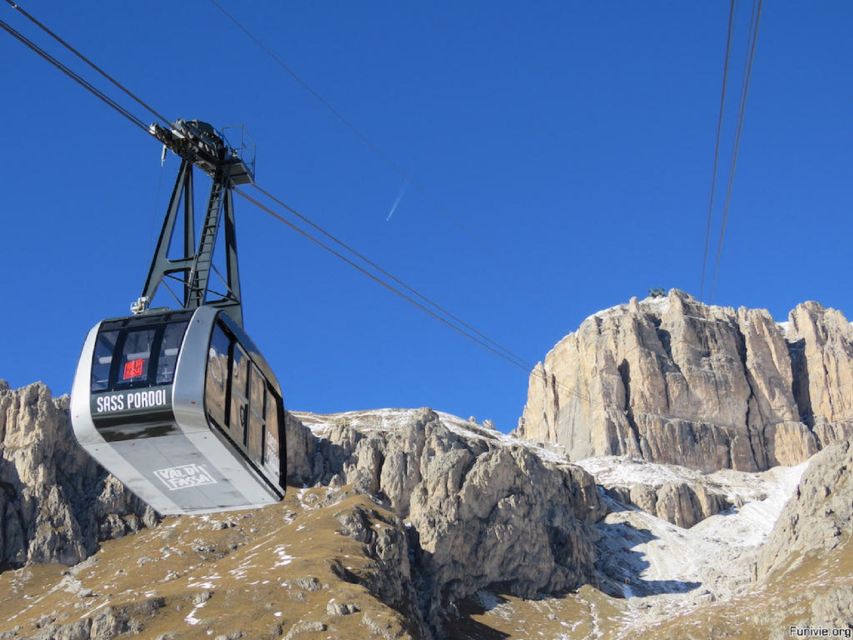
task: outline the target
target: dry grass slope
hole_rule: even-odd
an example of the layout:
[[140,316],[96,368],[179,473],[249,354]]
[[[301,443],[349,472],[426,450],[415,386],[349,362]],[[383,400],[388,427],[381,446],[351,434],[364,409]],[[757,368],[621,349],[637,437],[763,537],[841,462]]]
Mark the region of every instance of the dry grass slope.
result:
[[340,518],[355,510],[367,515],[373,528],[387,527],[393,518],[364,496],[339,494],[340,502],[330,502],[326,488],[303,490],[290,488],[284,503],[263,509],[202,517],[166,518],[161,525],[121,539],[106,542],[95,556],[70,569],[61,565],[33,566],[0,574],[0,637],[74,637],[75,626],[87,632],[81,637],[108,637],[125,632],[139,638],[208,639],[241,637],[260,640],[276,638],[413,638],[405,616],[377,599],[361,583],[378,569],[360,542],[340,532]]

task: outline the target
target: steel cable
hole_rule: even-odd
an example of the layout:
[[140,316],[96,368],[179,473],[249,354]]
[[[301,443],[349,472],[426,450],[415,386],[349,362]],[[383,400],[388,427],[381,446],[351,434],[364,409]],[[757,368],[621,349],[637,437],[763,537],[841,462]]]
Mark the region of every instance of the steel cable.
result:
[[739,150],[745,118],[745,112],[749,91],[752,71],[757,45],[762,5],[762,0],[754,0],[750,28],[750,37],[749,52],[745,64],[744,76],[742,82],[735,136],[724,204],[723,209],[722,220],[716,252],[710,300],[713,302],[717,288],[721,258],[728,222]]
[[714,149],[712,174],[707,215],[703,258],[702,265],[699,300],[704,299],[704,291],[710,242],[718,169],[718,162],[728,78],[734,20],[736,9],[736,0],[731,0],[730,4],[722,83]]
[[171,125],[170,121],[128,89],[122,84],[61,37],[43,23],[36,18],[17,3],[10,0],[6,0],[7,4],[20,13],[37,26],[70,51],[89,66],[144,108],[165,123]]

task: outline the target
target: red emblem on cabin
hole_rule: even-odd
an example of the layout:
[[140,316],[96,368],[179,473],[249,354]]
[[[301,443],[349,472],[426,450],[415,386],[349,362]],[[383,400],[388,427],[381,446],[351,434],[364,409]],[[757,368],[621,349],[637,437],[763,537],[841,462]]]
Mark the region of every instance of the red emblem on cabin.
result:
[[123,379],[126,380],[142,376],[144,367],[144,359],[140,359],[129,360],[124,366]]

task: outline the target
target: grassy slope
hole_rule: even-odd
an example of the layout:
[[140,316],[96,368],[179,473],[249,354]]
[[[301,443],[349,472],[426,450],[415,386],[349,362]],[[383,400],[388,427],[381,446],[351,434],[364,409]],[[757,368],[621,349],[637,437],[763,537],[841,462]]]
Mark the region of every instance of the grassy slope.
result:
[[[263,509],[200,517],[167,518],[159,526],[122,539],[106,542],[95,556],[70,570],[63,566],[35,566],[0,574],[0,632],[18,629],[19,637],[31,636],[51,620],[63,625],[110,610],[130,617],[132,627],[141,628],[140,638],[154,638],[169,632],[177,639],[210,638],[242,631],[246,639],[279,638],[300,624],[312,623],[316,630],[299,633],[298,638],[408,637],[404,617],[372,596],[364,587],[342,580],[331,569],[336,562],[359,576],[375,570],[361,543],[338,532],[337,514],[362,506],[369,512],[380,513],[375,504],[363,496],[351,496],[334,505],[309,509],[304,506],[323,503],[327,489],[289,490],[284,503]],[[359,612],[346,616],[326,614],[330,599],[358,606]],[[370,523],[376,527],[386,526],[379,517]]]

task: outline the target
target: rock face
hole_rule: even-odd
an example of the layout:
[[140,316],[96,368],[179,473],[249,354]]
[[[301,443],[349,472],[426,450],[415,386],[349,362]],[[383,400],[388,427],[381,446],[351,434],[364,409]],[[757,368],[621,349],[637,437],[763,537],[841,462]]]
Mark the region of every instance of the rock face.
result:
[[628,507],[635,507],[678,526],[687,529],[709,517],[730,509],[739,507],[748,501],[763,500],[766,496],[762,479],[755,474],[727,470],[708,474],[681,466],[652,463],[626,457],[609,456],[582,460],[577,464],[594,476],[596,482],[609,497]]
[[320,482],[334,486],[349,484],[384,501],[407,523],[423,608],[434,625],[458,601],[489,585],[502,584],[514,594],[526,597],[569,589],[593,579],[595,560],[593,524],[606,514],[592,477],[582,469],[564,463],[545,461],[528,447],[494,431],[427,410],[349,414],[327,417],[300,415],[323,438],[317,442],[315,474]]
[[789,316],[788,340],[792,354],[792,365],[794,377],[794,393],[801,419],[813,429],[821,444],[853,437],[853,327],[838,310],[824,309],[815,302],[807,302],[794,309]]
[[708,517],[719,513],[732,506],[722,494],[708,490],[704,485],[685,482],[668,482],[659,486],[647,485],[635,485],[630,487],[616,486],[605,488],[608,494],[625,504],[635,506],[649,513],[683,528],[689,528]]
[[530,375],[528,398],[517,432],[520,437],[562,445],[572,460],[605,455],[630,455],[650,461],[677,464],[707,471],[728,468],[752,472],[801,462],[830,442],[853,436],[853,328],[840,313],[812,302],[799,305],[789,315],[787,334],[765,310],[708,306],[674,289],[665,297],[630,302],[591,316],[553,348]]
[[[795,568],[797,560],[806,554],[824,555],[839,548],[851,539],[853,515],[853,442],[843,441],[826,448],[812,459],[794,495],[786,505],[759,557],[756,576],[761,580],[773,572]],[[853,603],[853,596],[848,595],[848,603]]]
[[77,563],[95,551],[99,540],[118,537],[155,522],[155,514],[98,465],[77,445],[72,433],[67,411],[67,398],[53,399],[48,389],[40,382],[15,391],[0,381],[0,547],[0,569],[31,563]]

